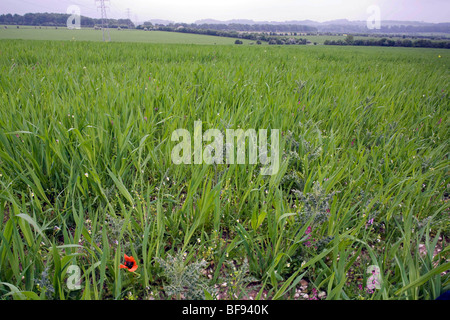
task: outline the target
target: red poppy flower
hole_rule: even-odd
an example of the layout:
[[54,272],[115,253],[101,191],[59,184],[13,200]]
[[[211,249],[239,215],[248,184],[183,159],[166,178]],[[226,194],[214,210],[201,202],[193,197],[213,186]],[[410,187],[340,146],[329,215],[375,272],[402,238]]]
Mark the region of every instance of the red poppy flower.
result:
[[126,264],[120,264],[119,268],[124,268],[131,272],[135,272],[138,267],[135,260],[131,255],[130,257],[125,254],[124,253],[125,263]]

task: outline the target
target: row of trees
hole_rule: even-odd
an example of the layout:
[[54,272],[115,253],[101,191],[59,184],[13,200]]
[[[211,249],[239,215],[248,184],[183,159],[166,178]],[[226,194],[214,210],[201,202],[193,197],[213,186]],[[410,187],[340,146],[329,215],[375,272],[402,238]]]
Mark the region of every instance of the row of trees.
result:
[[418,40],[404,39],[398,39],[396,40],[384,38],[380,39],[359,39],[355,40],[353,36],[349,34],[345,40],[326,40],[323,45],[339,45],[368,46],[377,46],[400,47],[412,47],[435,48],[441,48],[450,49],[450,41],[434,41],[423,39]]
[[[305,45],[311,43],[311,42],[305,39],[302,39],[290,38],[288,39],[272,39],[267,43],[270,45]],[[242,44],[244,43],[240,40],[238,38],[235,42],[235,44]],[[255,43],[259,45],[263,43],[259,40],[258,39]],[[314,43],[315,45],[318,43]]]
[[[259,45],[262,41],[267,42],[272,45],[272,44],[281,45],[305,45],[311,42],[306,39],[273,35],[270,33],[254,33],[231,31],[225,31],[205,29],[199,29],[183,27],[180,26],[176,28],[172,26],[159,26],[157,30],[161,31],[176,32],[196,34],[234,38],[250,40],[256,41]],[[138,29],[142,29],[142,27],[138,25]]]
[[[352,33],[353,36],[358,37],[382,38],[393,39],[401,38],[404,39],[418,39],[439,40],[448,40],[449,38],[448,36],[444,34],[438,35],[432,35],[434,34],[426,35],[416,34],[412,35],[400,34],[378,34],[356,33]],[[329,33],[324,33],[320,35],[335,35],[337,34]]]
[[296,32],[304,33],[308,32],[316,32],[317,28],[309,26],[301,25],[293,25],[289,24],[283,25],[259,24],[240,24],[236,23],[226,24],[197,24],[177,23],[173,23],[166,26],[168,27],[177,28],[181,27],[189,29],[210,30],[224,31],[228,31],[255,32],[277,33]]
[[[43,26],[66,26],[68,18],[72,15],[67,14],[51,13],[28,13],[24,15],[13,14],[6,14],[0,15],[0,24],[11,25]],[[108,26],[111,28],[115,28],[119,27],[122,28],[135,27],[132,21],[128,19],[107,19]],[[81,16],[80,22],[82,27],[90,27],[99,26],[103,23],[101,19],[97,19]]]
[[199,29],[183,27],[179,27],[175,28],[172,26],[159,26],[157,30],[162,31],[176,32],[196,34],[225,37],[237,38],[251,40],[270,41],[271,37],[265,34],[253,33],[242,33],[235,31],[225,31],[205,29]]
[[306,45],[311,43],[309,40],[300,38],[290,38],[282,37],[279,37],[269,40],[268,44],[271,45]]

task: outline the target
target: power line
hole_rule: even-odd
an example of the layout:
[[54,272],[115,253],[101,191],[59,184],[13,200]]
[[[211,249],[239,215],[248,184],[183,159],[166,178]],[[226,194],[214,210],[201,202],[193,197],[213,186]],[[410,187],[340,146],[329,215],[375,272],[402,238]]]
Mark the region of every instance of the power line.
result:
[[109,8],[107,8],[111,11],[110,12],[114,13],[118,18],[119,19],[123,17],[123,9],[118,8],[113,2],[111,2]]

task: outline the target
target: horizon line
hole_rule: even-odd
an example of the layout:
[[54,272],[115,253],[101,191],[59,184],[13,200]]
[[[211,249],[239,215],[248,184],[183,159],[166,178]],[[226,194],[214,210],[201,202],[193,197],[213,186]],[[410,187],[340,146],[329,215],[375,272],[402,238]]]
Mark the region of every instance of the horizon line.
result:
[[[212,18],[199,18],[192,22],[181,21],[177,21],[169,19],[161,18],[148,18],[146,19],[138,19],[142,22],[145,22],[153,20],[159,20],[166,21],[170,23],[180,23],[195,24],[199,21],[206,20],[213,20],[219,22],[227,22],[235,20],[245,20],[254,22],[254,24],[275,23],[299,22],[308,21],[321,24],[336,21],[340,21],[344,20],[350,22],[363,22],[366,20],[350,20],[347,18],[340,18],[329,20],[320,21],[311,19],[287,20],[280,21],[278,20],[257,20],[246,18],[236,18],[224,20]],[[385,19],[386,20],[381,19],[381,21],[390,22],[405,22],[416,23],[437,24],[441,24],[450,23],[450,21],[436,22],[430,22],[422,20],[407,20]],[[7,14],[23,16],[27,14],[40,14],[44,13],[51,14],[63,14],[67,15],[67,13],[57,12],[50,12],[47,11],[43,12],[28,12],[23,14],[15,13],[7,12],[9,13],[0,13],[0,15],[7,15]],[[112,19],[119,20],[117,19],[129,20],[133,22],[133,19],[129,19],[128,17],[121,17],[119,18],[106,18],[108,19]],[[80,15],[92,19],[102,19],[86,15]]]

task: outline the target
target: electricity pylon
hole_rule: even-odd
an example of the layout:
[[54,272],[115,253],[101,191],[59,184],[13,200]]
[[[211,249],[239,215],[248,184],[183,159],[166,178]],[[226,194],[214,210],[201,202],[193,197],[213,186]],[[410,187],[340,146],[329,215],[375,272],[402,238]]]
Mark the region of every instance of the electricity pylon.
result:
[[127,8],[127,12],[128,24],[128,29],[131,29],[131,12],[130,8]]
[[95,0],[96,4],[99,3],[96,7],[101,9],[101,12],[102,28],[103,36],[103,41],[111,41],[109,31],[108,22],[106,14],[106,7],[107,9],[105,2],[109,2],[109,0]]

